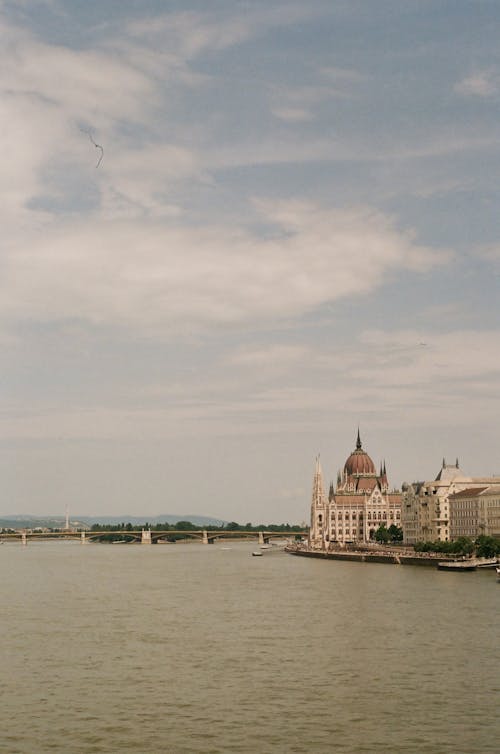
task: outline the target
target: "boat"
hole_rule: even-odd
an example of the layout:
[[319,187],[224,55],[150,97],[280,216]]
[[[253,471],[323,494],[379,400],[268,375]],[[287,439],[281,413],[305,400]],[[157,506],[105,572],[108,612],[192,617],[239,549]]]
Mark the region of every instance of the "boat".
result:
[[498,562],[496,557],[492,558],[476,558],[475,561],[477,565],[478,568],[494,568],[496,567]]
[[258,551],[252,551],[252,556],[256,557],[263,556],[263,554],[260,550]]

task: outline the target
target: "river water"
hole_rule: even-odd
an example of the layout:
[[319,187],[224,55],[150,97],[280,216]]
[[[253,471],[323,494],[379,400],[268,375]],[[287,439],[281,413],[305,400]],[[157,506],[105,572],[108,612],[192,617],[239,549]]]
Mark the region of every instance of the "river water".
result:
[[0,752],[86,754],[92,752],[174,753],[210,752],[333,752],[341,754],[497,754],[499,745],[499,587],[494,572],[444,573],[428,568],[314,560],[274,552],[251,558],[256,543],[175,544],[150,546],[81,544],[68,542],[7,543],[0,548],[2,652],[1,661]]

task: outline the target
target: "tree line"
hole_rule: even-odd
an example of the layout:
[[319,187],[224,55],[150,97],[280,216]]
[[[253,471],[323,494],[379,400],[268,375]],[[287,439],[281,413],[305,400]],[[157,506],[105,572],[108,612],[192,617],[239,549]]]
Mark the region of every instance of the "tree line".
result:
[[228,522],[222,525],[198,525],[191,522],[182,520],[172,524],[165,523],[151,524],[147,521],[143,524],[132,524],[123,522],[119,524],[92,524],[90,531],[95,532],[99,532],[122,531],[127,532],[139,530],[143,528],[153,531],[198,531],[202,530],[211,531],[250,531],[254,532],[265,531],[275,532],[279,531],[294,532],[299,532],[309,528],[304,526],[285,524],[265,524],[253,525],[252,523],[240,524],[236,522]]
[[420,552],[436,552],[446,554],[452,554],[465,556],[472,555],[474,552],[477,557],[492,558],[500,555],[500,540],[494,538],[486,535],[480,535],[476,540],[466,537],[460,537],[453,541],[418,542],[414,546],[415,551]]

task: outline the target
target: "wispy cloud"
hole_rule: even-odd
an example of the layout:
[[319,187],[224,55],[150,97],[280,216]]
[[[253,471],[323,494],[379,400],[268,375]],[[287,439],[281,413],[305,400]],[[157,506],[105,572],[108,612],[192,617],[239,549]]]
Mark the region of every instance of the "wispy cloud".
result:
[[405,268],[422,272],[446,261],[446,254],[416,244],[409,233],[398,231],[389,218],[372,209],[342,210],[301,202],[260,202],[256,204],[260,217],[274,228],[273,238],[264,238],[241,227],[218,227],[190,228],[178,223],[134,223],[124,220],[112,222],[70,223],[52,230],[47,227],[43,237],[20,236],[5,258],[0,309],[6,319],[34,319],[45,322],[74,318],[98,324],[127,326],[170,336],[181,326],[203,328],[211,324],[230,324],[300,315],[331,300],[368,293]]
[[482,98],[489,98],[498,94],[500,85],[500,75],[496,69],[490,69],[492,68],[478,71],[464,78],[455,84],[454,89],[456,93],[461,95]]
[[127,32],[133,36],[154,41],[161,40],[163,44],[168,43],[184,58],[193,59],[207,51],[221,51],[249,40],[274,28],[292,26],[300,21],[320,15],[325,12],[320,8],[306,6],[293,2],[284,2],[269,6],[256,6],[219,14],[215,12],[197,12],[193,11],[177,12],[141,19],[127,24]]
[[500,374],[500,358],[496,345],[500,337],[498,330],[481,331],[475,330],[446,332],[401,330],[373,330],[364,332],[342,348],[341,358],[337,350],[326,352],[318,347],[255,343],[247,348],[247,359],[243,347],[214,359],[201,374],[198,369],[186,373],[183,382],[165,375],[163,384],[140,384],[103,403],[97,397],[92,401],[68,404],[45,402],[13,408],[3,413],[1,432],[2,437],[131,438],[138,435],[152,438],[222,434],[239,436],[297,431],[327,431],[331,415],[352,420],[353,404],[357,415],[404,433],[409,428],[443,426],[450,428],[467,426],[479,419],[485,420],[500,407],[497,387]]

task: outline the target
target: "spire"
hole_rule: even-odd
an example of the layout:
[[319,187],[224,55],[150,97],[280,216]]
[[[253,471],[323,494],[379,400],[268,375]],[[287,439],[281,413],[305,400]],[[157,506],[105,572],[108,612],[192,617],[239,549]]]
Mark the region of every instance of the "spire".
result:
[[359,427],[358,428],[356,446],[357,451],[362,449],[362,443],[361,443]]
[[443,456],[442,467],[443,468],[445,468],[446,464],[445,459]]
[[320,505],[324,503],[323,478],[319,454],[316,458],[315,472],[314,476],[312,498],[312,505]]
[[459,466],[459,461],[457,456],[456,461],[456,467],[458,470]]

